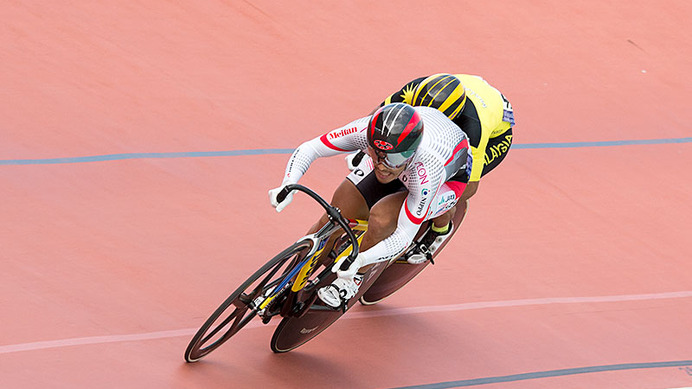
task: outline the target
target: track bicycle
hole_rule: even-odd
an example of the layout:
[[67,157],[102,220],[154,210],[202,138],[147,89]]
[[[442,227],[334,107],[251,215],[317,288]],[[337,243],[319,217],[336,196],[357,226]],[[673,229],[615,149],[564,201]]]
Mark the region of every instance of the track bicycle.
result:
[[[270,344],[271,350],[276,353],[288,352],[304,344],[318,335],[336,321],[357,301],[365,305],[375,304],[397,291],[423,270],[442,249],[449,239],[434,253],[428,256],[429,260],[417,265],[409,264],[404,258],[415,250],[426,250],[419,246],[421,237],[428,227],[423,225],[412,245],[398,258],[388,262],[376,263],[366,272],[358,292],[354,297],[337,309],[327,306],[317,296],[317,290],[331,283],[337,276],[332,270],[334,263],[346,257],[341,269],[347,269],[359,252],[359,245],[367,228],[367,221],[345,219],[337,208],[331,205],[310,189],[297,184],[287,186],[279,195],[280,202],[292,191],[296,190],[306,193],[324,208],[329,218],[328,223],[314,233],[304,236],[277,255],[260,268],[243,283],[215,310],[194,335],[185,351],[184,357],[187,362],[196,362],[223,344],[257,316],[265,325],[277,316],[283,317],[273,334]],[[334,235],[337,239],[328,254],[323,255],[328,242]],[[455,217],[451,233],[455,233],[459,218]]]

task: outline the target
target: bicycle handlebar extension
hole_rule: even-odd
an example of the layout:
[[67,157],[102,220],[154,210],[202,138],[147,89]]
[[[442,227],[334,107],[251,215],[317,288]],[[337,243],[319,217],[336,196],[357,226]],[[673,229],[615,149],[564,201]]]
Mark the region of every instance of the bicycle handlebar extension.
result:
[[359,247],[357,239],[351,228],[350,228],[348,220],[345,219],[338,209],[327,202],[315,192],[304,186],[297,184],[289,184],[282,189],[277,196],[277,200],[280,204],[289,195],[291,191],[296,190],[301,191],[307,194],[320,204],[325,210],[330,219],[338,224],[346,233],[351,243],[352,251],[348,258],[341,264],[341,270],[347,270],[350,265],[352,264],[359,252]]
[[358,151],[358,152],[354,157],[352,161],[352,165],[357,167],[360,163],[366,154],[361,150],[362,151]]

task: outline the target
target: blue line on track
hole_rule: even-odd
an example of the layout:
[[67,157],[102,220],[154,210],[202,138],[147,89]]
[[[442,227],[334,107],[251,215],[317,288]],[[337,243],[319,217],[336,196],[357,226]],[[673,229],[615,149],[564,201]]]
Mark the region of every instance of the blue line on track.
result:
[[0,160],[0,165],[34,165],[57,164],[66,164],[125,160],[140,159],[161,159],[184,158],[217,157],[249,156],[256,155],[287,154],[291,154],[294,149],[253,149],[249,150],[213,151],[207,152],[180,152],[158,153],[128,153],[78,157],[54,158],[46,159],[28,159]]
[[580,374],[615,371],[643,369],[675,367],[685,367],[692,366],[692,360],[684,360],[680,361],[657,362],[647,363],[639,363],[608,365],[556,370],[491,377],[463,380],[394,388],[392,389],[442,389],[474,386],[499,383],[514,382],[518,381]]
[[[0,165],[42,165],[116,161],[138,159],[162,159],[185,158],[216,157],[228,157],[262,155],[291,154],[294,149],[251,149],[249,150],[213,151],[203,152],[181,152],[159,153],[129,153],[76,157],[37,159],[20,159],[0,160]],[[679,138],[636,140],[605,141],[583,142],[541,143],[513,144],[512,149],[544,149],[598,147],[640,145],[669,144],[692,143],[692,137]]]
[[671,144],[678,143],[688,143],[692,142],[692,137],[687,137],[685,138],[651,139],[645,140],[631,140],[609,141],[579,142],[555,143],[543,143],[521,144],[513,144],[511,148],[522,149],[534,149],[557,148],[572,148],[595,147],[620,146],[635,145]]

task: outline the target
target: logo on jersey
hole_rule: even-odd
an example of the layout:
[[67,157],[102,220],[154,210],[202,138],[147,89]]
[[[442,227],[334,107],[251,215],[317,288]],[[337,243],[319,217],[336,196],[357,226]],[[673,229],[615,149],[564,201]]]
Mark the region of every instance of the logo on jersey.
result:
[[422,201],[418,206],[416,210],[416,212],[417,216],[421,216],[423,210],[425,205],[425,201]]
[[486,148],[485,161],[486,165],[492,162],[497,158],[508,152],[512,142],[512,135],[506,135],[504,140],[499,143],[495,145],[491,145],[487,150]]
[[378,149],[386,151],[394,148],[394,146],[389,143],[385,141],[379,140],[374,140],[373,142],[378,148]]
[[424,188],[421,192],[423,196],[427,196],[429,194],[429,190],[426,188]]
[[477,98],[481,104],[484,108],[487,108],[487,105],[484,99],[474,91],[467,88],[466,91],[466,93],[471,95]]
[[339,131],[332,132],[328,134],[328,139],[333,140],[352,133],[357,132],[357,127],[351,127],[353,128],[339,130]]
[[445,194],[444,194],[439,197],[438,206],[438,207],[443,205],[444,204],[449,202],[453,202],[456,203],[456,201],[454,201],[456,198],[456,196],[454,192],[451,193]]
[[421,184],[425,184],[429,182],[427,178],[427,172],[422,162],[417,162],[414,167],[421,181]]
[[456,197],[452,197],[451,201],[440,203],[442,204],[438,205],[438,209],[437,214],[440,214],[445,212],[451,209],[457,204],[458,200]]

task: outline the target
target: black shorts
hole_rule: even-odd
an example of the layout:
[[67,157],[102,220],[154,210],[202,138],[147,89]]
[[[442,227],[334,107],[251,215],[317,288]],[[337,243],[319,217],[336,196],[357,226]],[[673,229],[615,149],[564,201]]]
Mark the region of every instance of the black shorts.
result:
[[380,183],[377,179],[374,171],[365,172],[361,168],[356,168],[346,177],[354,184],[365,200],[369,209],[380,200],[390,194],[407,190],[403,183],[398,179],[386,184]]
[[[391,194],[408,190],[402,182],[398,179],[386,184],[381,183],[378,181],[371,165],[371,160],[368,158],[363,162],[346,177],[354,184],[365,200],[369,209],[370,209],[381,199]],[[462,182],[466,184],[470,181],[467,169],[461,169],[457,174],[447,181],[453,181]],[[450,200],[448,195],[446,200]]]

